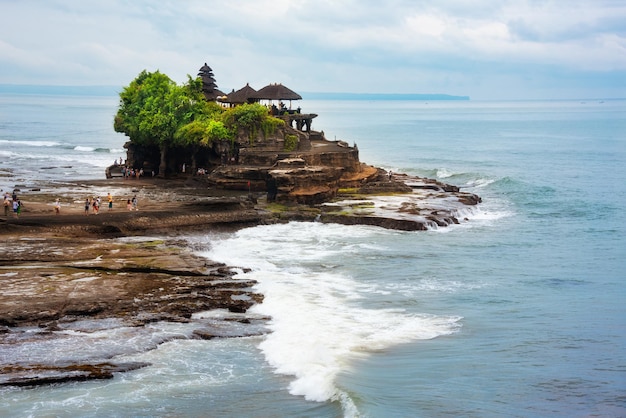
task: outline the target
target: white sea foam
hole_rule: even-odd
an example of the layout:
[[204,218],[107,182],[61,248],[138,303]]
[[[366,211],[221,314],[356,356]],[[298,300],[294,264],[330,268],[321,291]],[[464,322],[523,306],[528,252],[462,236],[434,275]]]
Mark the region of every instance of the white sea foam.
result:
[[365,300],[378,290],[370,284],[362,283],[347,274],[345,269],[320,268],[330,258],[346,263],[353,251],[359,251],[361,243],[376,240],[375,234],[395,234],[374,228],[352,227],[314,223],[291,223],[285,225],[263,226],[240,231],[233,237],[214,244],[212,250],[206,255],[212,259],[232,265],[244,265],[254,269],[244,277],[258,281],[256,289],[264,295],[264,302],[253,307],[250,312],[271,317],[270,327],[272,331],[259,346],[269,364],[279,373],[295,377],[289,387],[290,393],[315,401],[338,400],[349,410],[351,401],[334,385],[337,375],[348,368],[354,357],[369,354],[399,344],[419,339],[428,339],[454,332],[459,326],[459,318],[410,313],[397,309],[372,309]]
[[12,152],[4,150],[0,150],[0,157],[1,157],[5,158],[3,157],[10,158],[12,157],[16,154]]
[[[39,329],[25,330],[25,334],[30,336],[27,341],[22,344],[8,345],[2,349],[3,359],[8,363],[48,363],[109,358],[120,355],[139,353],[155,348],[163,342],[178,338],[189,338],[193,329],[189,324],[175,324],[163,322],[154,323],[146,327],[125,327],[115,320],[108,324],[104,321],[94,321],[86,320],[76,322],[70,325],[72,328],[54,332],[54,338],[51,338]],[[24,357],[24,352],[28,352],[28,357]]]
[[460,187],[464,188],[482,188],[487,186],[495,182],[495,179],[479,178],[477,179],[472,181],[465,184]]
[[0,145],[4,144],[13,145],[19,145],[37,147],[53,147],[60,146],[61,143],[54,141],[38,141],[16,140],[0,140]]
[[445,168],[439,168],[438,170],[437,168],[436,175],[437,177],[442,179],[444,178],[448,178],[454,176],[456,173]]

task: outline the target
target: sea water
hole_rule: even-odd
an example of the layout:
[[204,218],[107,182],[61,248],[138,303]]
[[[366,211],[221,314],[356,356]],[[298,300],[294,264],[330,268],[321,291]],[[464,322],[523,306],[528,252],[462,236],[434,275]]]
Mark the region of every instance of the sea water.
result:
[[[461,225],[418,232],[403,232],[371,227],[298,222],[249,228],[233,233],[196,234],[185,237],[202,256],[252,270],[240,276],[255,280],[266,299],[249,313],[270,317],[266,336],[211,340],[173,339],[154,347],[147,344],[121,348],[114,361],[146,361],[152,366],[115,376],[114,380],[0,390],[0,416],[60,416],[405,417],[544,417],[626,416],[626,292],[624,284],[626,264],[626,100],[605,100],[520,102],[304,101],[300,104],[305,112],[318,113],[312,128],[325,131],[326,137],[358,145],[362,161],[398,172],[436,178],[480,195],[484,200]],[[0,178],[5,184],[52,176],[40,166],[72,166],[82,160],[90,169],[58,168],[60,176],[100,176],[111,157],[115,159],[125,139],[110,131],[117,103],[114,98],[55,97],[39,101],[3,97],[0,121],[0,168],[10,167],[12,175]],[[153,323],[153,335],[176,332],[185,337],[190,330]],[[48,161],[39,150],[47,146]]]
[[125,136],[113,131],[113,122],[119,99],[112,96],[79,96],[15,94],[1,94],[0,99],[0,187],[5,191],[18,184],[29,186],[35,181],[48,180],[61,181],[65,180],[103,178],[104,169],[125,156]]

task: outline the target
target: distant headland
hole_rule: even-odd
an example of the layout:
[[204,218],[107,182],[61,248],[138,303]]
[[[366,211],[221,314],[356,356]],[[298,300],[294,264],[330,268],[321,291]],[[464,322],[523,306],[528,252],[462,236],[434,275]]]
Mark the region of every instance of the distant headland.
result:
[[470,100],[470,96],[460,96],[444,94],[422,94],[400,93],[350,93],[328,92],[304,92],[302,94],[303,98],[311,100],[408,100],[425,101],[446,100],[463,101]]

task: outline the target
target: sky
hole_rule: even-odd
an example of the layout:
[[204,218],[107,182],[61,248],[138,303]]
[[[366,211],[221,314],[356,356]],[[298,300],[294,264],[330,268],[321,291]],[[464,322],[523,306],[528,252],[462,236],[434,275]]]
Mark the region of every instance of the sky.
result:
[[0,84],[69,85],[127,86],[142,70],[160,71],[182,85],[190,74],[194,78],[205,61],[212,69],[219,89],[227,93],[248,83],[257,90],[270,83],[281,83],[298,92],[398,93],[467,95],[473,99],[565,99],[626,97],[626,0],[613,0],[289,0],[0,0]]

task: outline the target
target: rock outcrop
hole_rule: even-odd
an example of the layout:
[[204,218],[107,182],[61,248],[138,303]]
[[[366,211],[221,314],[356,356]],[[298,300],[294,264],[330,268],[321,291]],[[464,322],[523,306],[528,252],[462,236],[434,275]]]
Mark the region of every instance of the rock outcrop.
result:
[[[146,363],[118,363],[109,359],[126,350],[148,349],[174,338],[214,338],[253,335],[265,332],[265,319],[246,315],[249,307],[262,301],[263,296],[252,290],[255,281],[236,279],[235,269],[194,256],[183,242],[175,240],[137,240],[133,241],[76,239],[39,235],[37,239],[23,241],[19,247],[3,241],[0,262],[3,266],[2,289],[0,293],[0,343],[3,355],[0,367],[0,385],[28,386],[73,381],[112,378],[114,374],[144,367]],[[149,329],[161,321],[187,324],[187,328],[174,334],[160,335]],[[206,320],[192,317],[196,313],[213,310],[228,312],[218,319]],[[137,336],[138,341],[125,348],[125,329]],[[66,352],[50,353],[46,347],[65,346],[76,346]],[[93,333],[108,333],[109,344],[98,343],[103,337],[92,338]],[[141,342],[140,335],[146,335],[145,342]]]

